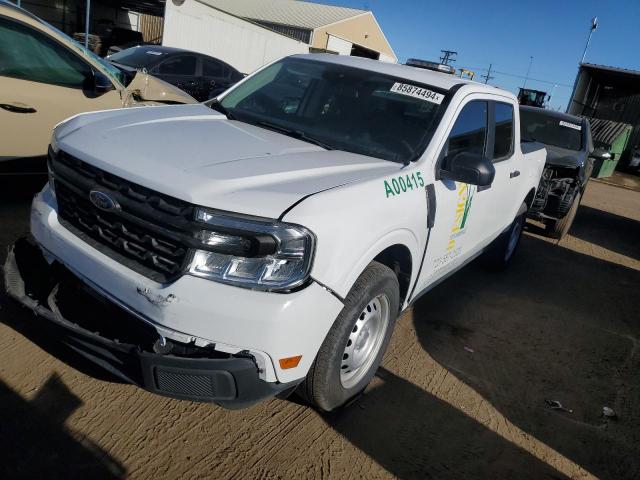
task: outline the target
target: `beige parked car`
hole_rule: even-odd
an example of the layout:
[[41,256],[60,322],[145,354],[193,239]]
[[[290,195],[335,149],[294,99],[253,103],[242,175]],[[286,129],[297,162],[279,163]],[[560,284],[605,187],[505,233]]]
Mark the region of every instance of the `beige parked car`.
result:
[[196,103],[195,99],[176,87],[142,72],[132,73],[124,72],[93,54],[65,34],[26,11],[4,1],[0,0],[0,174],[46,172],[45,158],[53,127],[64,119],[82,112],[155,104]]

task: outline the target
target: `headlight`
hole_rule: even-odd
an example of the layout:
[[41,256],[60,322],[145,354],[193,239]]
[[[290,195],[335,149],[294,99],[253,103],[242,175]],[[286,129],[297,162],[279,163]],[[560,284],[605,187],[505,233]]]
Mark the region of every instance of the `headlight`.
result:
[[191,274],[223,283],[249,288],[272,291],[289,290],[302,284],[308,279],[315,247],[315,237],[310,231],[301,226],[278,222],[261,221],[248,218],[237,217],[200,208],[196,212],[196,221],[204,224],[202,229],[194,235],[202,247],[196,250],[190,269]]

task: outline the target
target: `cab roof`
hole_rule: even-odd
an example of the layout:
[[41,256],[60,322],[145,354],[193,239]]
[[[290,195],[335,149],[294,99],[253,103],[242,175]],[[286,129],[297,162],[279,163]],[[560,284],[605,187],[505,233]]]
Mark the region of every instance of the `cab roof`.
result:
[[482,91],[495,92],[496,88],[449,74],[437,72],[421,68],[409,66],[401,64],[387,63],[376,60],[359,57],[321,53],[322,54],[301,54],[292,56],[295,58],[313,60],[352,67],[402,78],[407,80],[429,85],[445,90],[449,90],[457,85],[464,84],[473,85]]
[[585,120],[581,117],[562,112],[547,109],[535,106],[521,105],[520,108],[521,111],[528,111],[537,113],[562,120],[568,121],[572,123],[581,124]]

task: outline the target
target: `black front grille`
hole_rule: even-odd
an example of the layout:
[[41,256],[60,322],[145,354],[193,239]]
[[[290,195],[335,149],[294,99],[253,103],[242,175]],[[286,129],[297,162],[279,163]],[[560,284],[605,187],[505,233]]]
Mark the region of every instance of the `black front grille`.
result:
[[[191,248],[194,243],[194,206],[186,202],[151,190],[99,169],[63,152],[56,154],[50,152],[49,161],[54,177],[59,219],[64,226],[85,241],[109,256],[151,279],[163,283],[175,280],[187,269],[191,256]],[[94,189],[106,194],[117,203],[116,207],[106,210],[98,208],[90,200],[90,193]]]

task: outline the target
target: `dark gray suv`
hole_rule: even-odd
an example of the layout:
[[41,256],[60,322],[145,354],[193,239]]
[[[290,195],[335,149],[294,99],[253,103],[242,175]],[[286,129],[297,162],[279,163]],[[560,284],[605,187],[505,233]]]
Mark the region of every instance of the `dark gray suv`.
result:
[[589,123],[585,118],[530,106],[520,106],[521,126],[521,138],[523,142],[538,142],[544,144],[547,150],[546,163],[534,202],[529,211],[529,217],[543,222],[550,237],[560,239],[570,230],[587,183],[593,169],[594,160],[600,157],[605,158],[609,153],[599,149],[594,150]]

